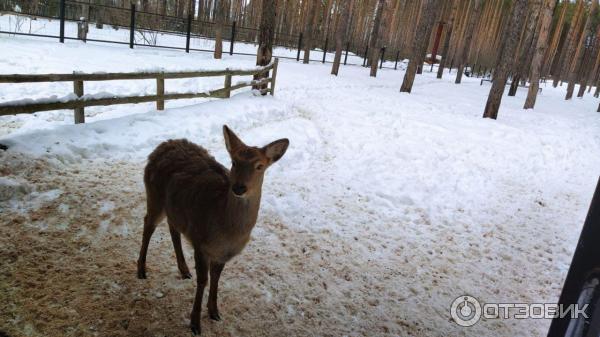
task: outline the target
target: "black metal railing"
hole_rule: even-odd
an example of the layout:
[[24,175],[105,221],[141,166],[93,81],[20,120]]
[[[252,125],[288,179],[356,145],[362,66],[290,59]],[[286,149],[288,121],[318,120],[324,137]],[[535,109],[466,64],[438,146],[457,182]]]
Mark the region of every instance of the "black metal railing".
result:
[[[59,31],[53,34],[47,31],[43,34],[10,30],[0,30],[0,34],[7,34],[24,35],[48,38],[57,38],[61,43],[65,40],[76,40],[77,36],[70,36],[65,31],[65,22],[78,22],[84,17],[89,24],[94,24],[98,27],[110,26],[114,29],[126,29],[130,32],[128,41],[93,37],[87,37],[87,41],[93,42],[127,44],[132,48],[136,46],[142,46],[202,52],[214,52],[213,49],[194,48],[190,42],[195,39],[215,39],[217,23],[197,19],[193,17],[181,17],[148,12],[134,6],[126,8],[103,4],[90,3],[79,0],[40,0],[35,6],[28,0],[0,0],[0,12],[24,16],[46,18],[52,20],[60,20],[60,26]],[[236,42],[258,44],[259,29],[242,26],[233,21],[222,26],[222,40],[229,43],[228,49],[223,51],[232,55],[256,55],[256,53],[236,52],[235,47]],[[274,56],[286,59],[300,59],[300,55],[303,48],[302,34],[297,35],[281,33],[276,33],[274,39],[274,46],[297,50],[297,57],[280,55],[275,51]],[[321,50],[314,50],[311,54],[311,62],[331,63],[327,56],[335,53],[335,44],[326,38],[325,41],[313,41],[313,47]],[[157,34],[165,34],[182,37],[185,41],[178,45],[172,45],[160,44],[156,37]],[[346,42],[344,46],[343,65],[362,65],[358,62],[354,63],[348,60],[348,53],[353,50],[358,51],[361,47],[357,44]],[[364,59],[362,66],[366,64],[367,53],[359,56]],[[397,69],[397,65],[393,67],[381,66],[384,68]],[[395,61],[387,53],[388,61]],[[382,52],[380,60],[387,56]]]

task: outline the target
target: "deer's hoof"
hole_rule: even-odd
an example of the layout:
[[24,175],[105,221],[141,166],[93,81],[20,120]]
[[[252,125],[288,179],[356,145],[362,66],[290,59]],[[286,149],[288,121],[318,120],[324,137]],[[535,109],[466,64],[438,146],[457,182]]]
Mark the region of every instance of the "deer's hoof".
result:
[[196,336],[200,335],[201,332],[200,327],[193,324],[190,327],[191,331],[194,336]]
[[221,321],[221,318],[219,313],[218,310],[213,311],[209,310],[209,315],[210,319],[214,320],[215,321]]
[[187,272],[183,272],[181,273],[182,279],[190,279],[192,278],[192,274],[188,271]]
[[138,269],[137,275],[138,279],[146,279],[147,277],[146,278],[146,273],[144,269]]

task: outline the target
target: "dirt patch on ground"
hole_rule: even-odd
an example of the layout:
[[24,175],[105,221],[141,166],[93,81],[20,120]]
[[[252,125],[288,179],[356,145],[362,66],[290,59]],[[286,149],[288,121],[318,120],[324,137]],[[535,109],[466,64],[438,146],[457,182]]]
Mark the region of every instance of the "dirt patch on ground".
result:
[[[189,335],[188,322],[196,281],[180,279],[166,225],[161,225],[153,237],[148,256],[148,280],[136,279],[136,261],[140,243],[145,201],[141,179],[143,163],[111,162],[88,162],[76,165],[53,164],[5,153],[0,158],[0,173],[26,183],[32,192],[3,202],[0,229],[0,328],[11,336],[178,336]],[[405,299],[384,285],[399,274],[372,262],[353,259],[351,242],[333,239],[329,232],[317,233],[292,229],[279,221],[275,215],[262,213],[254,233],[254,238],[244,252],[226,267],[221,279],[220,300],[221,322],[209,321],[205,308],[202,313],[203,336],[311,336],[436,335],[417,320],[406,319],[402,309]],[[184,249],[189,266],[193,267],[192,249],[186,244]]]

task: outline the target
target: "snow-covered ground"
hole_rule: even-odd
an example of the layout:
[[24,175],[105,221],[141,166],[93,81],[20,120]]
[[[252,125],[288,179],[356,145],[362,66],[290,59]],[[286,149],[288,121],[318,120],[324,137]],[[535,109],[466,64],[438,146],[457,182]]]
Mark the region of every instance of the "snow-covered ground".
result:
[[[70,73],[75,71],[86,72],[115,72],[165,70],[178,71],[205,69],[239,68],[241,59],[245,60],[244,66],[252,64],[252,57],[231,56],[227,53],[223,53],[223,62],[215,63],[204,62],[213,54],[204,52],[193,52],[187,57],[183,57],[182,51],[137,46],[135,53],[126,53],[126,59],[122,59],[125,45],[88,42],[85,48],[79,48],[83,43],[67,39],[64,45],[49,38],[34,39],[30,38],[19,38],[17,43],[7,45],[9,53],[1,59],[2,73]],[[55,96],[59,98],[72,94],[72,83],[66,82],[0,85],[0,103],[24,98],[37,99]],[[0,136],[33,128],[44,128],[58,123],[71,124],[74,120],[68,111],[55,111],[31,116],[5,117],[0,125]],[[133,81],[85,82],[85,93],[102,93],[123,95],[156,94],[156,85],[154,80]],[[0,30],[15,32],[52,35],[59,35],[59,20],[32,19],[13,15],[0,15]],[[127,114],[143,113],[151,109],[154,103],[145,103],[124,108],[120,106],[96,107],[86,109],[86,121],[93,121],[117,117]],[[167,92],[175,92],[202,91],[213,88],[222,87],[224,81],[220,78],[212,78],[169,80],[165,88]],[[98,29],[90,23],[88,38],[129,43],[129,31],[124,29],[116,30],[106,24],[104,29]],[[171,34],[157,34],[157,45],[185,48],[185,37]],[[214,48],[214,40],[194,38],[191,41],[191,48],[210,50]],[[234,47],[236,52],[249,54],[256,53],[256,45],[247,43],[236,42]],[[280,47],[274,49],[274,56],[295,57],[298,51]],[[75,23],[66,21],[65,37],[77,37],[77,27]],[[185,106],[195,102],[203,102],[207,99],[198,99],[190,101],[173,101],[167,104],[171,107]],[[350,53],[348,57],[348,63],[362,64],[362,58]],[[14,36],[0,34],[0,41],[7,42],[14,40]],[[42,50],[36,47],[41,40],[47,47]],[[314,52],[313,57],[320,60],[323,52]],[[136,33],[136,42],[143,43],[140,33]],[[229,41],[224,41],[223,49],[229,51]],[[327,60],[332,62],[334,54],[328,52]],[[387,62],[386,66],[392,67],[393,63]]]
[[[224,321],[215,324],[203,314],[203,333],[208,336],[535,336],[545,334],[549,320],[487,320],[465,329],[451,321],[449,309],[454,298],[467,293],[485,302],[556,302],[598,177],[600,165],[600,119],[593,96],[564,101],[564,87],[543,86],[534,111],[521,109],[526,91],[520,87],[516,97],[504,97],[498,120],[481,119],[490,83],[479,86],[479,79],[463,77],[462,85],[454,85],[452,75],[438,81],[428,70],[416,78],[412,94],[398,93],[404,71],[383,69],[372,79],[364,67],[343,66],[338,77],[330,76],[330,66],[281,60],[275,96],[260,97],[242,89],[229,100],[187,100],[168,102],[166,111],[156,111],[152,104],[86,108],[88,123],[74,126],[72,110],[0,117],[0,142],[10,148],[0,152],[0,235],[0,329],[12,335],[185,335],[195,282],[179,279],[168,231],[161,225],[150,246],[148,281],[135,279],[135,267],[145,209],[142,174],[146,156],[164,139],[185,137],[206,147],[220,162],[229,163],[220,129],[226,123],[249,144],[261,144],[285,136],[292,142],[286,156],[267,173],[259,221],[247,249],[225,268],[221,284],[220,308]],[[254,57],[233,56],[217,61],[207,54],[67,41],[64,45],[46,39],[0,36],[0,64],[1,73],[125,71],[162,68],[167,70],[254,67]],[[16,99],[66,95],[72,90],[70,83],[0,85],[0,102]],[[86,82],[86,93],[110,92],[122,94],[154,92],[153,81]],[[167,81],[167,91],[209,88],[222,85],[221,78]],[[185,246],[186,257],[192,264],[191,249]]]

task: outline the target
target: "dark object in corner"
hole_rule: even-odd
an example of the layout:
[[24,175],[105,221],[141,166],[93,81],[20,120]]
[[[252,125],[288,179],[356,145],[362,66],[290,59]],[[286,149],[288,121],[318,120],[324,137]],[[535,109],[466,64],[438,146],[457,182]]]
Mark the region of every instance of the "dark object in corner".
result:
[[[8,146],[4,145],[5,144],[0,144],[0,150],[6,151],[7,149],[8,151]],[[3,333],[4,332],[0,331],[0,337],[3,337]]]
[[600,249],[596,239],[600,234],[600,180],[599,180],[574,255],[572,262],[567,275],[558,304],[566,305],[579,303],[580,306],[588,304],[587,317],[580,315],[576,319],[569,316],[553,318],[547,337],[571,337],[598,336],[600,329]]
[[[8,334],[1,330],[0,331],[0,337],[10,337]],[[0,146],[5,147],[5,146],[0,144]]]

